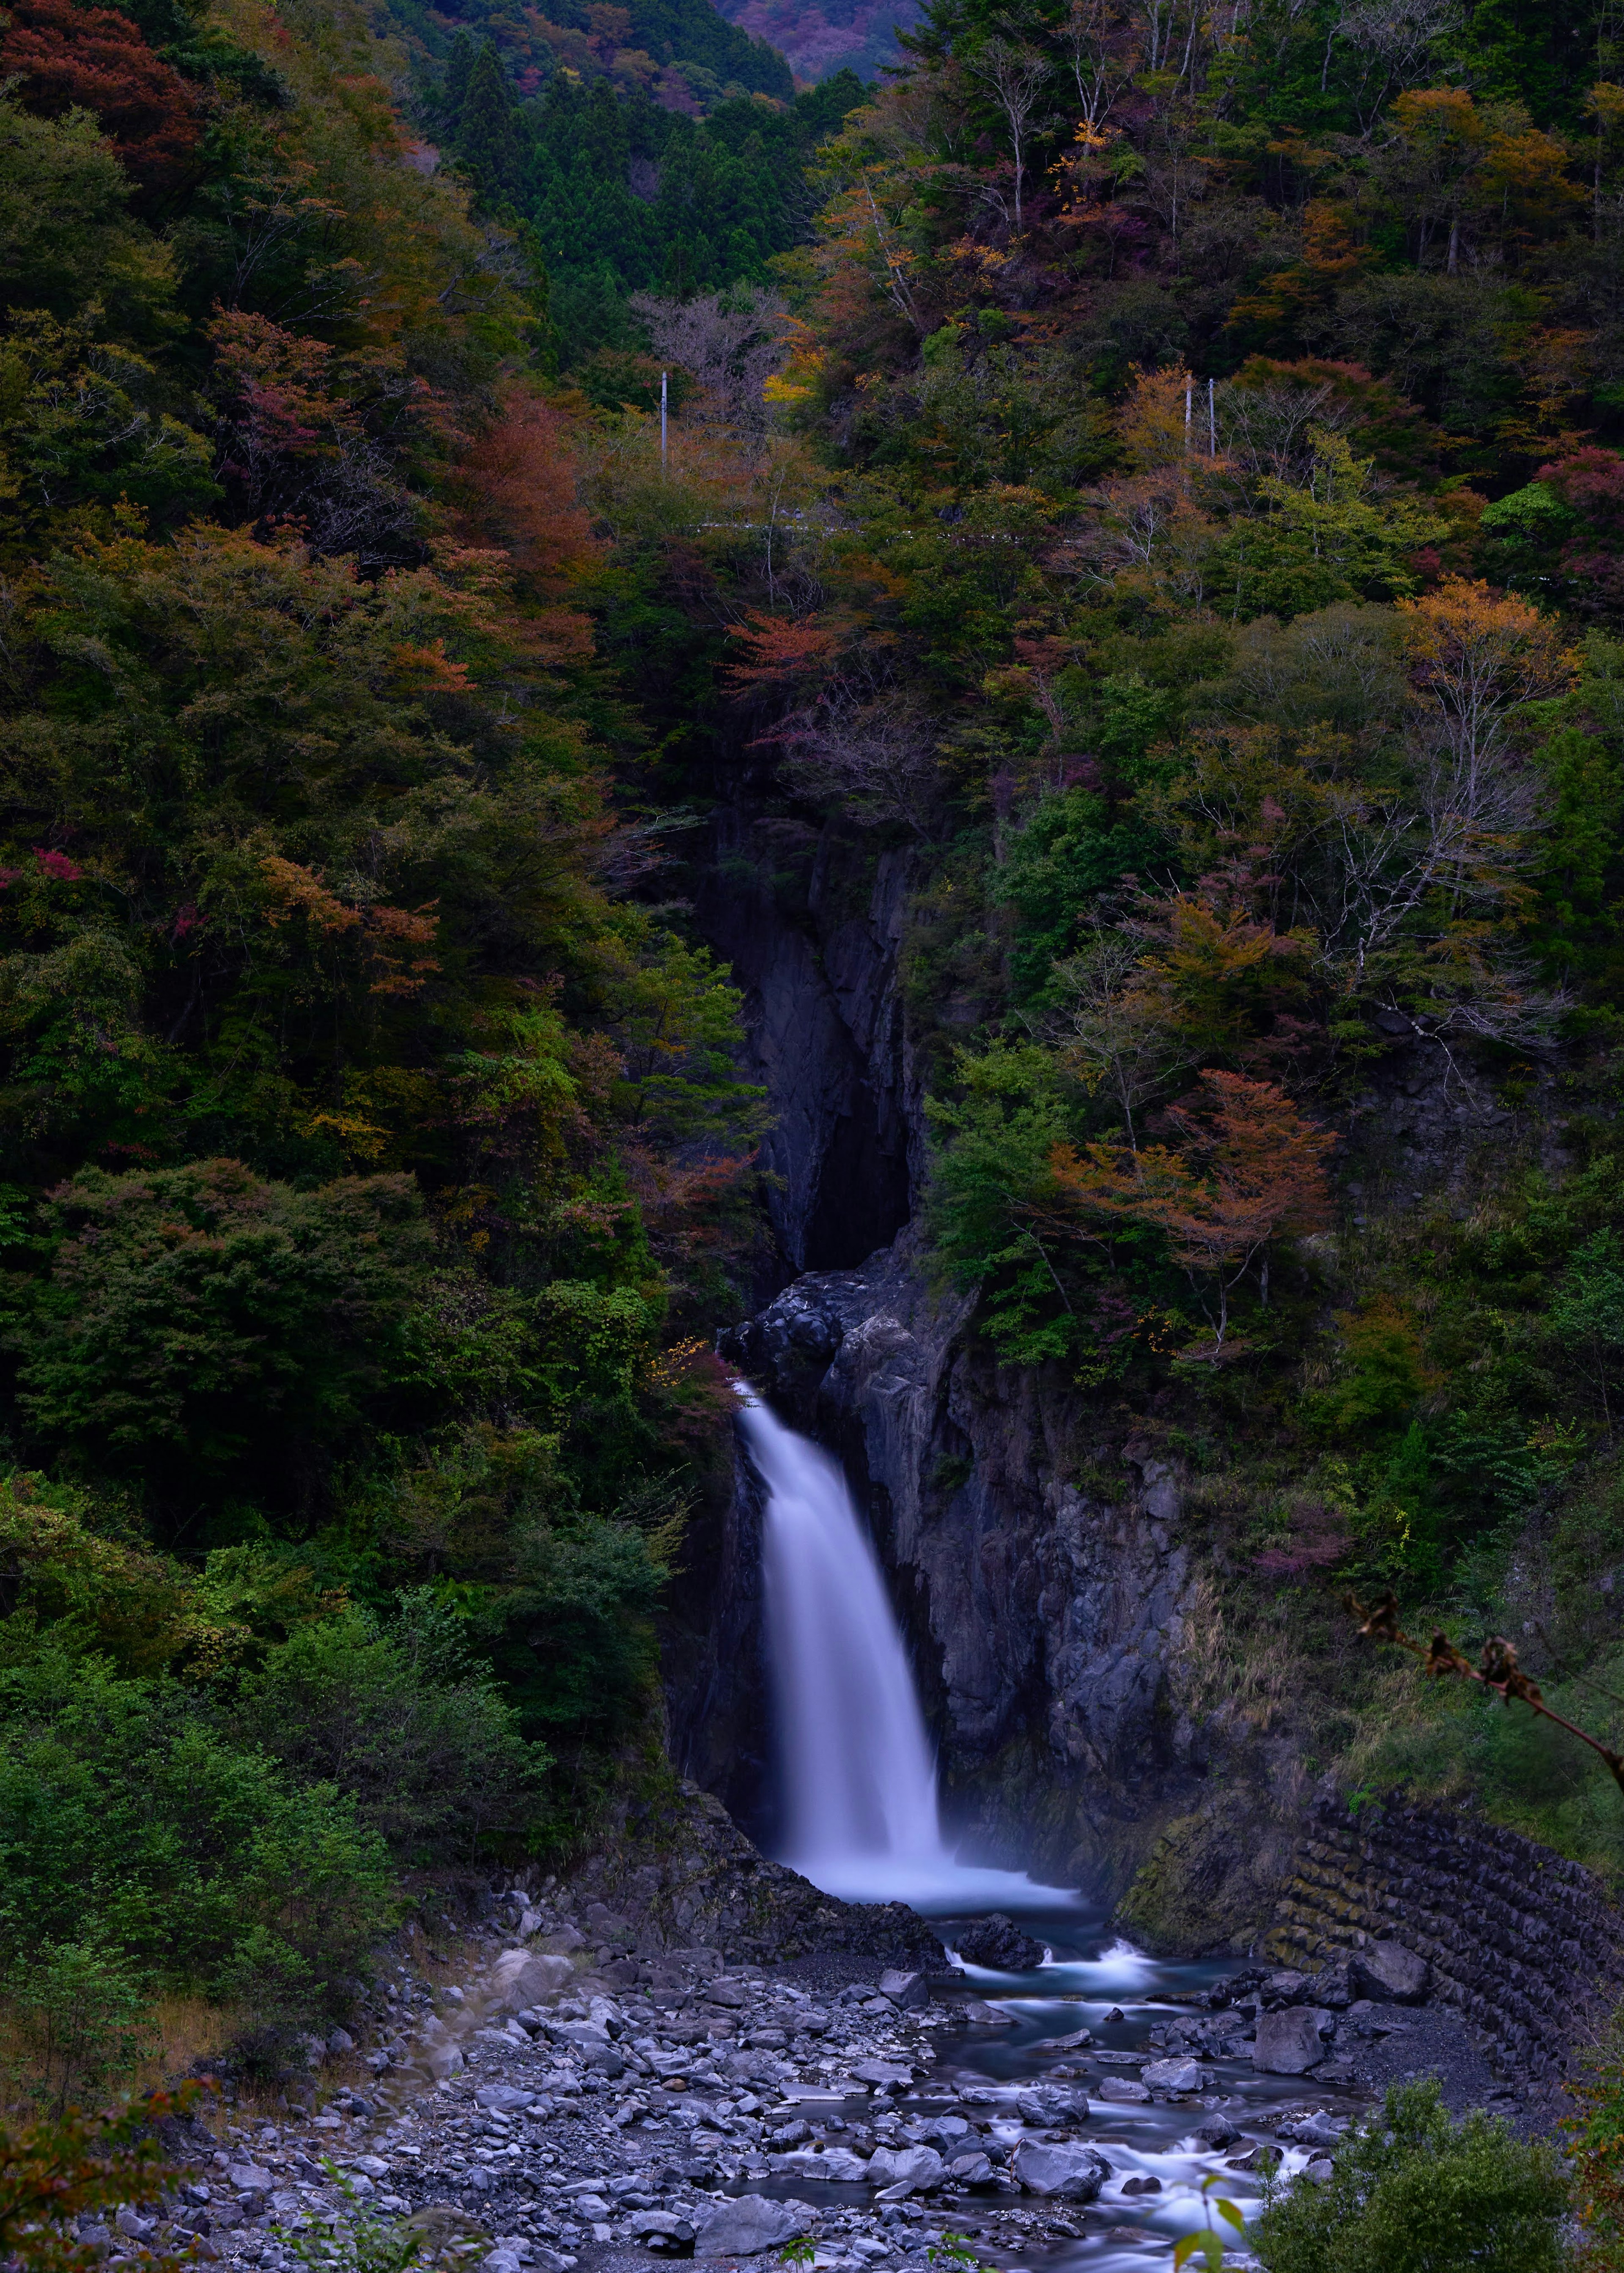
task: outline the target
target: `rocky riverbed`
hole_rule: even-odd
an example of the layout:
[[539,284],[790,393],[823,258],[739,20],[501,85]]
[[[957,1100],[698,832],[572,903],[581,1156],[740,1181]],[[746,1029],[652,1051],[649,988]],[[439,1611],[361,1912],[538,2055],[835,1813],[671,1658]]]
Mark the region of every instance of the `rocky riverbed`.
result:
[[959,2245],[1002,2267],[1055,2254],[1144,2262],[1199,2218],[1200,2180],[1214,2172],[1240,2202],[1258,2196],[1259,2151],[1277,2152],[1298,2183],[1312,2183],[1365,2092],[1444,2021],[1421,2006],[1425,1971],[1395,1948],[1320,1977],[1255,1969],[1192,1991],[1154,1986],[1131,2015],[1092,1992],[1034,1996],[1032,1975],[986,1996],[960,1971],[898,1968],[847,1947],[816,1947],[771,1966],[704,1942],[650,1950],[646,1924],[582,1894],[513,1889],[455,1955],[413,1932],[373,1994],[374,2042],[312,2044],[312,2084],[273,2122],[222,2105],[208,2125],[177,2126],[188,2173],[162,2222],[133,2216],[85,2230],[115,2261],[148,2241],[195,2236],[202,2256],[281,2273],[304,2247],[368,2218],[417,2230],[425,2257],[483,2265],[488,2273],[644,2273],[659,2256],[771,2263],[803,2236],[824,2273],[919,2265]]

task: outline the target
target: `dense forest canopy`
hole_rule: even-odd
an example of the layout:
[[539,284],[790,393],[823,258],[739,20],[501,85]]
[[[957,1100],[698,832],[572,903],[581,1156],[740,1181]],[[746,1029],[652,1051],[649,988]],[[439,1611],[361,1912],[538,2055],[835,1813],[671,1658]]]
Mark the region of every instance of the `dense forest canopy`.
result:
[[[1267,1729],[1340,1774],[1464,1792],[1605,1869],[1624,1865],[1612,1789],[1467,1699],[1416,1702],[1350,1651],[1316,1580],[1395,1587],[1470,1624],[1541,1627],[1615,1690],[1616,1622],[1590,1578],[1624,1564],[1613,1417],[1624,1384],[1624,1230],[1616,1159],[1624,875],[1624,53],[1605,8],[1096,0],[929,9],[894,79],[793,93],[781,63],[702,11],[590,8],[573,24],[243,0],[17,0],[0,48],[0,1344],[11,1465],[0,1499],[0,1937],[16,2028],[49,2028],[53,1996],[124,2015],[161,1987],[200,1992],[258,2057],[333,2012],[411,1874],[568,1847],[614,1777],[654,1774],[653,1617],[695,1512],[726,1488],[728,1390],[708,1344],[771,1268],[755,1155],[769,1105],[744,1076],[739,997],[693,923],[715,805],[751,816],[718,874],[803,921],[822,845],[906,861],[904,1002],[935,1141],[921,1234],[939,1278],[973,1294],[981,1347],[1185,1464],[1209,1613],[1172,1701],[1236,1744]],[[1404,1097],[1432,1119],[1412,1157],[1369,1136]]]

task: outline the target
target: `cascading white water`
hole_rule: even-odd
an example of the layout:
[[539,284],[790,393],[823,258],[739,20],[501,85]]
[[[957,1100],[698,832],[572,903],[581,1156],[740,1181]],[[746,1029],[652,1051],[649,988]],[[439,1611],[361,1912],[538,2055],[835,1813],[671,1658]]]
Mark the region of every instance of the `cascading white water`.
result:
[[766,1489],[764,1566],[768,1639],[786,1814],[784,1859],[825,1890],[850,1900],[900,1900],[948,1912],[1071,1897],[1014,1872],[959,1864],[944,1841],[939,1820],[936,1765],[912,1671],[878,1564],[838,1463],[823,1449],[785,1426],[741,1383],[742,1433]]

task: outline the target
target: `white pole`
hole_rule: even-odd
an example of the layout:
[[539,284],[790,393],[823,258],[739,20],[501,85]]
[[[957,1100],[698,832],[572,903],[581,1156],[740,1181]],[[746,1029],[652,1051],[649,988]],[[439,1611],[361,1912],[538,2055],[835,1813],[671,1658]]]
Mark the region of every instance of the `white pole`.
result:
[[1192,388],[1187,385],[1184,398],[1184,422],[1186,454],[1189,451],[1191,439]]
[[662,471],[665,469],[667,447],[667,390],[668,374],[662,371],[660,401],[660,429]]
[[1211,456],[1215,459],[1216,454],[1215,416],[1215,381],[1209,377],[1208,387],[1209,393],[1209,445]]

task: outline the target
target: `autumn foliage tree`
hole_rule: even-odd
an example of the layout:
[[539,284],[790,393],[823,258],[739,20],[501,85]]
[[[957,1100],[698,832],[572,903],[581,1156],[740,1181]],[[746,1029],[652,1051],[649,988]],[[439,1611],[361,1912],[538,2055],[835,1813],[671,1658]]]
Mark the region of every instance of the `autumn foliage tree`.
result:
[[27,109],[53,118],[76,108],[93,114],[132,176],[147,191],[162,191],[180,182],[193,161],[204,124],[196,95],[184,79],[155,54],[134,23],[112,9],[78,6],[73,0],[17,0],[0,34],[0,73],[18,79],[21,99]]
[[1197,1280],[1211,1285],[1217,1305],[1212,1343],[1199,1354],[1215,1361],[1225,1352],[1231,1294],[1256,1264],[1262,1299],[1267,1304],[1268,1251],[1283,1238],[1321,1229],[1328,1219],[1330,1202],[1325,1167],[1335,1137],[1309,1123],[1278,1086],[1215,1069],[1201,1075],[1201,1091],[1165,1115],[1182,1151],[1158,1143],[1135,1152],[1108,1141],[1055,1146],[1049,1156],[1057,1214],[1080,1219],[1084,1226],[1133,1222],[1162,1233],[1170,1256]]

